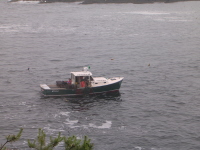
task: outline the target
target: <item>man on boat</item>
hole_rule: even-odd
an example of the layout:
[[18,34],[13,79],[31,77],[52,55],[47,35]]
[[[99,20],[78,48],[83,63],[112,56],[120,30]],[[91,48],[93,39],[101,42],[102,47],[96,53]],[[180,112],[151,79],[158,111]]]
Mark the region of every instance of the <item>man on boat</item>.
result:
[[71,78],[69,78],[69,80],[67,82],[68,85],[71,85],[72,81],[71,83]]

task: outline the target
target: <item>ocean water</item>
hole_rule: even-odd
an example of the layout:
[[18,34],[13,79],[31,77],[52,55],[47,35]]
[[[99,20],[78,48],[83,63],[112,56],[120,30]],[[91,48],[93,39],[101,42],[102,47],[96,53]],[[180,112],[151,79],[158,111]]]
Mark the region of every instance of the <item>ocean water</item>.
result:
[[[40,4],[36,2],[9,2],[2,0],[0,4],[0,93],[0,143],[4,144],[6,135],[18,133],[20,127],[24,129],[21,139],[17,142],[6,145],[11,148],[28,149],[26,139],[33,139],[37,136],[38,128],[44,129],[48,136],[56,136],[60,131],[62,135],[68,136],[75,135],[81,138],[86,135],[93,141],[95,150],[200,150],[200,67],[200,27],[200,15],[199,2],[183,2],[167,4],[162,3],[148,4],[100,4],[82,5],[78,3],[60,3]],[[43,98],[40,94],[39,83],[55,83],[55,81],[68,79],[71,71],[79,71],[85,66],[90,66],[94,76],[103,76],[108,77],[123,76],[124,78],[119,94],[108,96],[104,95],[100,96],[75,98],[62,97],[58,98]],[[63,149],[62,143],[55,149]]]

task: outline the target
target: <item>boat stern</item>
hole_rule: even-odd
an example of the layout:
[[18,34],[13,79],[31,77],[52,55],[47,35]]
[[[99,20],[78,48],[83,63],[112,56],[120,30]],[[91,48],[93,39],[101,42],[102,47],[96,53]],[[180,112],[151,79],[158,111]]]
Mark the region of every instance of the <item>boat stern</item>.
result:
[[45,84],[40,84],[41,91],[42,95],[45,95],[43,96],[47,95],[47,91],[52,89],[47,85]]

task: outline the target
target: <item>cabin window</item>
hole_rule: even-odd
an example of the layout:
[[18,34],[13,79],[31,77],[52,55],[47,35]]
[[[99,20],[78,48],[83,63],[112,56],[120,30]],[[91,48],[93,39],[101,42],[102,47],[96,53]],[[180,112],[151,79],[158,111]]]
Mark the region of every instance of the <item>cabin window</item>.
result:
[[94,80],[92,76],[90,76],[90,81],[93,81]]
[[75,83],[79,83],[80,82],[79,77],[76,77],[75,82]]

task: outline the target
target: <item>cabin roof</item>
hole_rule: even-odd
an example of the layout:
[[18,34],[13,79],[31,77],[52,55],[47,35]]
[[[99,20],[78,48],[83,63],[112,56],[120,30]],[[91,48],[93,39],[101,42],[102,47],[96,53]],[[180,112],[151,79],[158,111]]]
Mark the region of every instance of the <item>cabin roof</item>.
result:
[[71,72],[71,74],[73,74],[75,76],[92,76],[92,73],[88,71],[82,71],[78,72]]

